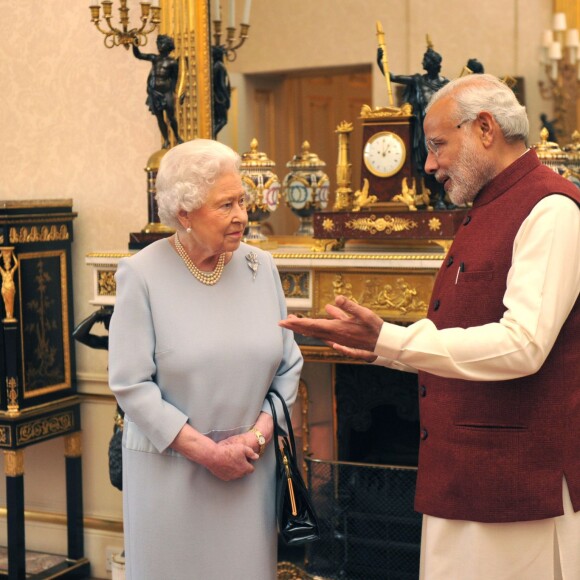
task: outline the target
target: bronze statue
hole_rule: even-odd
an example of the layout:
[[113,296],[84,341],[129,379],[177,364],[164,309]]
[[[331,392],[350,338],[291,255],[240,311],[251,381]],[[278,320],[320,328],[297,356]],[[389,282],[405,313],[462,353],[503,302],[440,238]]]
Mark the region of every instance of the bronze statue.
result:
[[478,59],[474,58],[470,58],[467,62],[467,68],[474,74],[484,74],[485,70],[483,65]]
[[[92,348],[108,350],[108,335],[95,334],[91,332],[93,327],[97,324],[103,324],[108,333],[110,320],[113,312],[113,306],[103,306],[94,312],[76,326],[72,334],[75,340]],[[113,434],[109,443],[108,457],[109,459],[109,473],[111,484],[118,489],[122,491],[122,451],[121,446],[124,421],[124,412],[117,403],[113,429]]]
[[97,324],[103,324],[104,328],[108,332],[110,320],[113,312],[113,306],[104,306],[94,312],[76,326],[72,334],[75,340],[92,348],[108,350],[108,335],[102,335],[91,333],[92,328]]
[[[2,277],[1,295],[4,303],[6,316],[3,320],[6,322],[13,322],[17,319],[14,318],[14,304],[16,289],[14,282],[14,275],[18,265],[18,261],[16,257],[13,253],[13,248],[5,248],[7,247],[1,249],[2,258],[4,267],[0,266],[0,273]],[[12,264],[12,259],[14,263]]]
[[547,141],[549,142],[558,143],[558,139],[557,134],[558,132],[556,128],[557,118],[550,121],[545,113],[540,114],[541,128],[545,128],[548,132],[548,136]]
[[220,130],[227,124],[227,117],[231,102],[231,88],[228,73],[224,63],[224,58],[226,54],[227,50],[224,46],[217,45],[211,47],[212,59],[212,81],[213,103],[213,137],[215,139]]
[[[137,59],[151,61],[152,67],[147,82],[147,98],[146,102],[151,112],[157,119],[158,125],[163,138],[163,149],[168,149],[170,146],[168,130],[168,122],[171,127],[177,143],[183,142],[179,135],[177,120],[175,114],[175,93],[177,85],[179,72],[179,65],[177,60],[169,55],[176,48],[172,37],[160,34],[157,38],[157,47],[160,54],[143,54],[136,45],[132,46],[134,55]],[[180,98],[182,103],[185,94],[181,94]]]
[[[404,85],[403,101],[411,103],[415,120],[413,132],[412,152],[414,166],[422,178],[425,185],[431,192],[432,202],[435,209],[447,209],[444,199],[445,193],[441,185],[432,176],[425,173],[424,168],[427,155],[423,126],[426,108],[433,94],[449,82],[447,78],[440,75],[442,56],[434,50],[428,40],[428,47],[424,55],[422,63],[425,74],[399,75],[390,74],[390,81]],[[379,47],[377,60],[380,68],[384,75],[382,60],[382,49]]]

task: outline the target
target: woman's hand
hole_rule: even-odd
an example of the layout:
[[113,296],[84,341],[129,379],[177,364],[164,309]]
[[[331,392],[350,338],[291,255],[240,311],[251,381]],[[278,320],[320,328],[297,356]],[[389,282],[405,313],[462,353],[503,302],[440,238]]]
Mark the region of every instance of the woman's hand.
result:
[[258,459],[258,454],[249,446],[239,443],[231,443],[229,444],[216,444],[215,449],[205,466],[213,475],[224,481],[228,481],[241,478],[253,472],[255,468],[251,462]]
[[214,475],[220,479],[227,481],[240,478],[254,471],[252,461],[256,461],[259,457],[250,446],[239,442],[233,442],[227,445],[216,443],[187,424],[180,431],[170,446],[172,448],[188,459],[205,467]]
[[[260,446],[254,432],[248,430],[247,432],[229,437],[219,442],[219,445],[223,445],[242,444],[250,447],[258,454]],[[254,426],[257,430],[261,432],[265,439],[267,446],[273,436],[273,421],[272,416],[264,412],[261,412]]]

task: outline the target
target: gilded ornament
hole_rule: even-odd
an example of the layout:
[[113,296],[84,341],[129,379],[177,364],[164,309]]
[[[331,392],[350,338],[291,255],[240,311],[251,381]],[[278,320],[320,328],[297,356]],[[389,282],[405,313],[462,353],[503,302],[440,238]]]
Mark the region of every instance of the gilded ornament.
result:
[[14,313],[14,303],[16,291],[14,280],[14,275],[19,263],[14,252],[14,247],[0,247],[3,264],[0,268],[0,273],[2,278],[1,293],[5,309],[5,316],[2,322],[15,322]]
[[18,381],[17,377],[7,377],[6,381],[7,385],[7,392],[8,402],[7,409],[9,414],[15,414],[19,412],[18,395]]
[[0,446],[3,447],[9,447],[11,444],[10,430],[9,427],[5,426],[0,426]]
[[334,229],[335,225],[332,219],[328,218],[327,218],[323,220],[322,225],[323,229],[328,232],[332,231]]
[[378,198],[374,195],[369,195],[369,180],[366,178],[364,178],[363,183],[363,188],[359,190],[354,193],[354,199],[352,211],[360,211],[360,209],[376,202]]
[[24,455],[22,450],[18,450],[16,451],[4,451],[4,455],[5,475],[9,477],[18,477],[24,475]]
[[280,272],[280,276],[284,293],[286,298],[309,298],[309,291],[308,291],[310,276],[309,272]]
[[428,226],[431,231],[437,231],[441,229],[442,224],[439,218],[431,218],[428,222]]
[[77,431],[68,435],[64,437],[65,453],[65,457],[70,458],[81,457],[82,453],[82,449],[81,432]]
[[67,228],[64,224],[57,227],[54,223],[49,227],[45,225],[38,230],[37,226],[32,226],[30,229],[25,226],[18,228],[10,227],[9,234],[10,243],[31,243],[53,241],[61,241],[69,239],[69,233]]
[[373,235],[379,232],[384,232],[390,234],[395,232],[408,231],[419,227],[417,222],[406,218],[394,217],[387,215],[377,219],[375,215],[372,215],[368,218],[359,218],[350,220],[345,223],[346,227],[353,230],[369,232]]
[[99,296],[115,296],[116,292],[116,284],[114,276],[116,272],[108,270],[103,271],[98,271],[98,292]]
[[40,419],[19,425],[17,431],[17,444],[20,445],[42,440],[55,435],[64,434],[71,431],[74,425],[74,417],[71,411],[47,418]]

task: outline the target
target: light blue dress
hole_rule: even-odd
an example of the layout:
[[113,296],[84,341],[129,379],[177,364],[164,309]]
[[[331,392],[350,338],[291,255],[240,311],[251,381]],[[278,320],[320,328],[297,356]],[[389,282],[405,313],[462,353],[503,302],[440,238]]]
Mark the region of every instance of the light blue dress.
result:
[[[272,580],[276,577],[277,543],[275,516],[275,460],[272,442],[250,476],[230,482],[221,481],[204,468],[167,448],[186,422],[216,441],[251,429],[261,411],[271,412],[265,398],[268,388],[275,388],[291,406],[295,399],[303,359],[291,333],[276,325],[287,313],[279,275],[269,253],[241,243],[216,286],[205,286],[194,277],[165,238],[118,263],[116,303],[109,330],[109,362],[110,386],[126,414],[123,442],[123,488],[125,545],[128,580],[227,580],[231,579]],[[258,267],[255,278],[246,258],[251,251],[257,255]]]

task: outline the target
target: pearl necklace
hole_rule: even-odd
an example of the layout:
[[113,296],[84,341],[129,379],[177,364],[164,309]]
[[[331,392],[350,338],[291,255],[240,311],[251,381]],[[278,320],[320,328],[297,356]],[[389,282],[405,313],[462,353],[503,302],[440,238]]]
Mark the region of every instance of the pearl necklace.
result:
[[194,277],[205,285],[215,285],[219,280],[223,272],[225,261],[225,253],[220,254],[216,267],[212,272],[205,272],[199,269],[193,262],[187,254],[180,241],[177,232],[175,235],[175,245],[177,252],[182,259],[189,270]]

